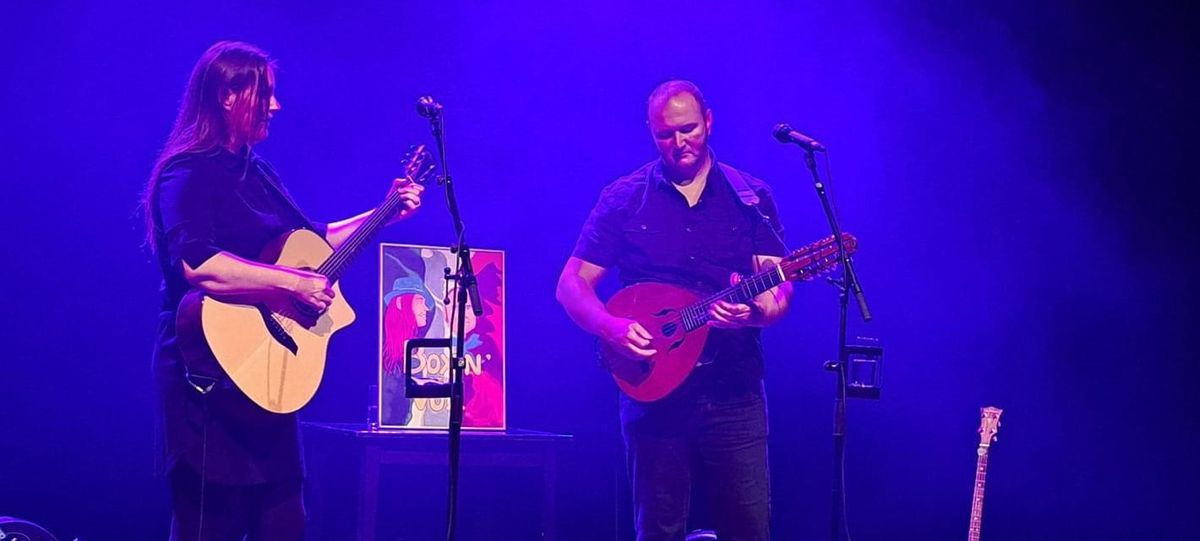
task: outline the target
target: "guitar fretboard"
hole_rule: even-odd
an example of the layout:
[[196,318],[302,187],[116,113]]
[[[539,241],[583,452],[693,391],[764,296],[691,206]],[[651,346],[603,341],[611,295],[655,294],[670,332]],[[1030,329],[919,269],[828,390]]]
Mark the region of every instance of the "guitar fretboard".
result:
[[[725,301],[737,304],[747,304],[755,297],[789,280],[808,280],[833,268],[838,261],[837,245],[831,236],[794,252],[780,261],[778,265],[761,271],[727,288],[687,306],[680,310],[682,321],[686,331],[690,332],[704,326],[709,320],[709,307],[716,301]],[[843,232],[842,241],[848,253],[852,253],[856,250],[857,242],[853,236]]]
[[348,265],[367,243],[378,233],[400,206],[400,195],[395,191],[391,191],[385,200],[350,236],[316,271],[325,276],[332,282],[338,281]]
[[758,273],[742,281],[735,285],[685,307],[681,310],[684,326],[687,331],[692,331],[706,324],[709,320],[708,306],[719,300],[740,304],[747,303],[756,296],[777,286],[786,281],[781,267],[774,267]]
[[981,445],[977,462],[973,495],[968,541],[979,541],[980,535],[987,467],[987,447]]

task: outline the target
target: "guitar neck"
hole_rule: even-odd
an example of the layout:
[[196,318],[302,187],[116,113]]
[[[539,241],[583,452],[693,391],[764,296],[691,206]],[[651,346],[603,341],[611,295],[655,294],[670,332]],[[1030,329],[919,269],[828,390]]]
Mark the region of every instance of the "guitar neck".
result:
[[349,264],[378,232],[384,227],[399,208],[401,203],[398,192],[392,191],[380,206],[369,215],[363,222],[316,271],[325,276],[332,282],[337,282]]
[[708,308],[713,302],[724,301],[740,304],[747,303],[756,296],[778,286],[786,281],[781,268],[777,266],[760,272],[741,281],[737,284],[718,292],[683,309],[685,326],[688,331],[693,330],[702,326],[708,322]]
[[980,535],[987,468],[987,447],[982,445],[979,449],[976,472],[968,539],[970,541],[979,541]]

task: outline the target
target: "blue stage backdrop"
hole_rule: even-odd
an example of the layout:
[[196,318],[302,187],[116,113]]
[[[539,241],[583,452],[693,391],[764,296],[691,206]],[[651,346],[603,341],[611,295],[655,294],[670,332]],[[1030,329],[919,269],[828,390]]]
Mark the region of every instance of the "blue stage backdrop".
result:
[[[414,112],[414,98],[430,93],[444,103],[450,155],[472,244],[507,251],[509,426],[576,434],[562,477],[560,529],[570,539],[631,539],[615,389],[593,360],[591,340],[575,328],[554,301],[554,282],[601,187],[655,156],[644,121],[647,92],[667,78],[690,78],[704,90],[715,116],[712,144],[722,159],[766,179],[774,188],[792,247],[828,234],[798,149],[773,142],[770,127],[785,120],[831,148],[832,190],[845,228],[860,237],[858,268],[877,320],[866,325],[852,318],[851,334],[878,337],[886,348],[883,400],[850,403],[846,482],[851,523],[856,539],[951,539],[967,533],[980,406],[1006,409],[991,461],[985,531],[995,539],[1179,539],[1192,535],[1180,516],[1196,505],[1196,354],[1181,343],[1194,338],[1193,197],[1196,50],[1186,14],[1150,9],[1133,13],[1027,2],[990,7],[893,2],[809,3],[768,1],[663,3],[611,2],[411,2],[365,7],[286,2],[30,3],[7,7],[0,29],[5,242],[3,356],[0,366],[0,513],[36,520],[66,539],[164,538],[170,514],[165,483],[153,475],[153,390],[148,361],[158,306],[158,272],[142,242],[136,204],[194,61],[216,39],[241,39],[260,45],[277,56],[280,111],[262,147],[304,209],[318,220],[339,219],[377,204],[409,143],[431,142],[427,124]],[[828,536],[833,380],[820,366],[835,353],[837,303],[829,284],[800,285],[788,319],[766,332],[774,529],[777,539],[818,539]],[[343,290],[361,317],[333,341],[326,380],[303,420],[364,420],[377,354],[377,262],[363,259],[344,277]],[[383,241],[443,245],[454,241],[440,186],[430,186],[420,216],[386,231]],[[474,482],[502,498],[505,487],[484,478]]]

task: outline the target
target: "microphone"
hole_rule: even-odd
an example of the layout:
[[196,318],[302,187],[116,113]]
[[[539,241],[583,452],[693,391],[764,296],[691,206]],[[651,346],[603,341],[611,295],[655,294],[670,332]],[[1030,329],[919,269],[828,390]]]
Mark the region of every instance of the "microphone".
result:
[[783,143],[790,143],[795,144],[810,152],[825,152],[826,148],[818,141],[804,134],[794,130],[787,123],[782,123],[775,126],[773,133],[774,137],[779,141]]
[[417,111],[421,116],[432,119],[440,116],[443,107],[431,96],[427,95],[421,97],[417,100],[416,107]]

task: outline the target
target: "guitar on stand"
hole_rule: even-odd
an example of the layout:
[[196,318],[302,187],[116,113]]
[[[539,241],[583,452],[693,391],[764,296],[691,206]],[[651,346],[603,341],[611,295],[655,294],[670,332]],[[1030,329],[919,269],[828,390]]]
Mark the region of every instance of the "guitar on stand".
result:
[[[326,240],[314,232],[304,229],[288,232],[267,246],[257,261],[317,272],[330,279],[335,296],[329,308],[319,313],[291,299],[251,304],[243,304],[195,290],[185,295],[180,304],[176,319],[177,335],[185,363],[193,373],[215,376],[212,372],[220,370],[250,399],[265,410],[276,413],[290,413],[304,406],[314,395],[322,379],[328,344],[333,334],[354,321],[355,313],[343,296],[337,283],[351,261],[375,234],[385,226],[401,206],[400,196],[394,190],[359,228],[335,251]],[[429,152],[421,144],[405,158],[403,177],[422,184],[434,169]],[[211,366],[214,358],[220,369]]]
[[[658,351],[650,359],[633,359],[614,350],[606,344],[601,344],[599,353],[601,364],[608,369],[623,392],[635,400],[646,402],[659,400],[681,385],[699,360],[710,328],[707,324],[709,306],[719,300],[743,303],[788,281],[809,280],[833,269],[839,263],[839,252],[834,237],[830,236],[793,252],[782,259],[778,265],[736,282],[733,286],[704,298],[688,289],[674,285],[650,282],[634,284],[619,290],[605,305],[610,314],[639,322],[652,336],[650,348]],[[844,232],[841,241],[848,253],[853,253],[858,245],[854,236]]]
[[996,434],[1000,425],[1000,417],[1003,410],[995,407],[981,408],[981,423],[979,428],[980,438],[980,444],[977,451],[977,462],[968,541],[979,541],[982,517],[987,467],[988,454],[991,443],[997,440]]

